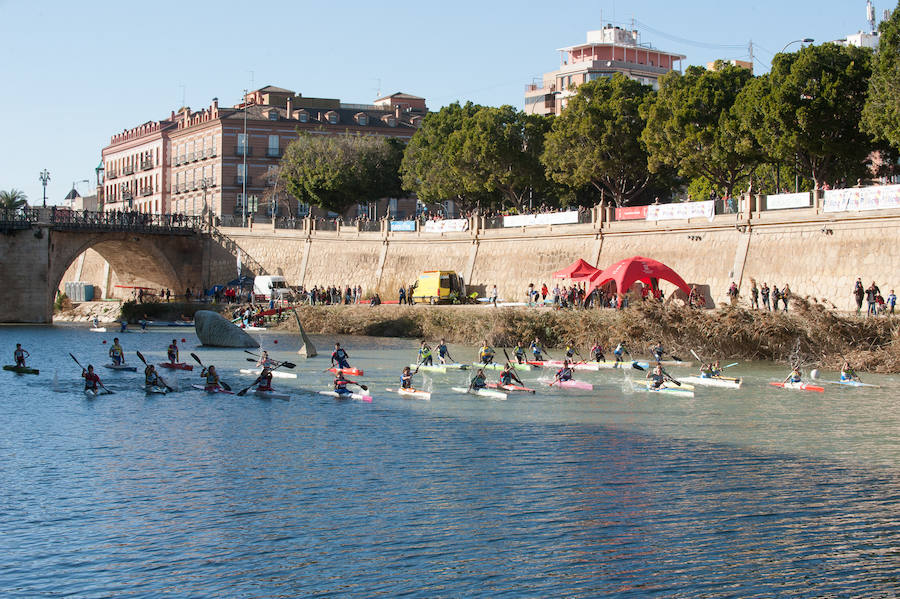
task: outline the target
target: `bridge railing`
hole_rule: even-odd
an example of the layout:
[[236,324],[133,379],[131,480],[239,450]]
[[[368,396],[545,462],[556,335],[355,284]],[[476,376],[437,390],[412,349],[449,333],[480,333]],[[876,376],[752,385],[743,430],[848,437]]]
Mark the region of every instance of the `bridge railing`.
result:
[[21,208],[19,209],[0,209],[0,225],[3,229],[20,228],[28,228],[38,221],[38,210],[30,208]]
[[77,211],[55,208],[50,211],[49,218],[49,224],[58,229],[89,229],[111,231],[166,232],[192,233],[201,231],[204,227],[205,221],[201,215],[161,214],[149,214],[137,212],[105,212]]

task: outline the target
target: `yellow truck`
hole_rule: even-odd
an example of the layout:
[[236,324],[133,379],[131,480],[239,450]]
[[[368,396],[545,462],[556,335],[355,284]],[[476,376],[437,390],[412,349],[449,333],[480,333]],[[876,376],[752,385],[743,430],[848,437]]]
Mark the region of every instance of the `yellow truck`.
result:
[[431,304],[442,303],[458,303],[465,300],[465,287],[463,278],[453,271],[441,271],[435,270],[422,272],[413,287],[413,302],[418,303],[427,303]]

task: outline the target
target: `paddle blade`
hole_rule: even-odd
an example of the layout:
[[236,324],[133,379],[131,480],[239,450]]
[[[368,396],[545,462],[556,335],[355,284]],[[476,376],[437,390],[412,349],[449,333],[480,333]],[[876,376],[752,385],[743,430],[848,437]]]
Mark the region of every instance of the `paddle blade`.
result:
[[671,355],[671,358],[676,361],[680,362],[683,361],[680,357],[673,355]]
[[641,366],[636,362],[632,362],[631,365],[633,369],[641,371],[645,371],[645,368]]
[[703,361],[693,349],[690,350],[691,353],[694,357],[696,359],[700,362],[704,362]]
[[136,354],[141,361],[146,365],[147,363],[146,359],[144,357],[141,353],[140,351],[136,351]]
[[190,355],[202,368],[203,364],[199,357],[194,353],[190,353]]
[[230,391],[232,390],[230,386],[231,385],[229,385],[223,381],[219,381],[219,383],[226,391]]
[[291,369],[296,368],[296,364],[291,362],[282,362],[278,365]]

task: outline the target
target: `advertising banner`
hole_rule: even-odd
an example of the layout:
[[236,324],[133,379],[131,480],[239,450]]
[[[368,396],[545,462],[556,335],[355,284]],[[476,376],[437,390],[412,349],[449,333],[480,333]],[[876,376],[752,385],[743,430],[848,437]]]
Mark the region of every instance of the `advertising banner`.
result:
[[647,206],[635,206],[631,207],[623,207],[615,209],[615,221],[632,220],[646,220],[647,216],[648,208]]
[[647,215],[646,220],[650,221],[701,218],[713,219],[715,212],[715,201],[700,201],[696,202],[683,202],[648,206]]
[[429,220],[424,223],[424,231],[430,233],[453,232],[460,232],[468,230],[469,226],[469,222],[468,219],[446,219],[442,220]]
[[413,220],[406,221],[390,221],[390,231],[399,231],[414,232],[416,229],[416,222]]
[[900,185],[891,185],[887,186],[877,186],[862,188],[854,188],[831,190],[824,191],[824,201],[823,208],[825,212],[860,211],[900,208]]
[[766,210],[774,210],[794,208],[803,208],[812,206],[812,197],[810,192],[802,192],[800,193],[792,193],[772,195],[766,196]]
[[503,216],[503,227],[517,227],[543,225],[564,224],[573,224],[578,223],[578,211],[568,211],[566,212],[555,212],[534,214]]

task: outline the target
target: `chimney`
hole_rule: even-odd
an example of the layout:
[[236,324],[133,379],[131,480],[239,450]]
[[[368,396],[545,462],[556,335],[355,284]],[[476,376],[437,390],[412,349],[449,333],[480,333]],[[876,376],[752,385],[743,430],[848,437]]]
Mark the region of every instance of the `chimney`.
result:
[[394,109],[394,113],[395,117],[399,120],[401,116],[401,106],[399,105],[395,105]]
[[293,106],[293,99],[292,97],[288,97],[286,101],[286,108],[287,116],[290,120],[292,118]]

